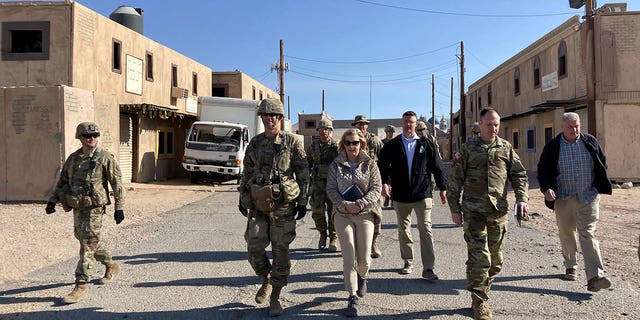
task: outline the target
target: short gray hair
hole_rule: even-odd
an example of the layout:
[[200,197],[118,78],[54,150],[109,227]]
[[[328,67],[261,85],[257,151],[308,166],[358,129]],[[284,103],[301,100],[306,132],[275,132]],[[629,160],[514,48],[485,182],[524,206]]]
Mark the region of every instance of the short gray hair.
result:
[[578,114],[574,112],[567,112],[563,114],[562,119],[561,117],[562,122],[564,122],[568,120],[575,120],[580,121],[580,118]]

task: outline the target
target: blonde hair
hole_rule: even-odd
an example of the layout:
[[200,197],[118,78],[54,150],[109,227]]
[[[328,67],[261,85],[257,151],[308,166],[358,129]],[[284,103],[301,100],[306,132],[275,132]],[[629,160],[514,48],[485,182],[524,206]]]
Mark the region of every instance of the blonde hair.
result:
[[366,150],[367,148],[367,143],[362,131],[356,128],[350,128],[345,131],[342,136],[339,142],[338,143],[338,151],[340,152],[344,150],[345,150],[344,142],[346,137],[349,136],[357,136],[360,142],[360,146],[362,150]]

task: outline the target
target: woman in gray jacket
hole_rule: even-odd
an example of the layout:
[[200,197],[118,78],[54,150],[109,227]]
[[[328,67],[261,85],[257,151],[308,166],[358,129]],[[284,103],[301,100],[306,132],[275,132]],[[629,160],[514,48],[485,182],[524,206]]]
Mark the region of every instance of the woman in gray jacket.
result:
[[381,210],[378,203],[381,190],[381,177],[376,163],[365,152],[367,144],[363,133],[358,129],[353,128],[344,132],[338,144],[338,155],[329,168],[326,192],[333,205],[334,225],[342,251],[345,288],[349,295],[349,300],[346,315],[350,317],[357,316],[358,297],[363,297],[367,290],[366,279],[372,260],[370,255],[374,229],[374,222],[381,218]]

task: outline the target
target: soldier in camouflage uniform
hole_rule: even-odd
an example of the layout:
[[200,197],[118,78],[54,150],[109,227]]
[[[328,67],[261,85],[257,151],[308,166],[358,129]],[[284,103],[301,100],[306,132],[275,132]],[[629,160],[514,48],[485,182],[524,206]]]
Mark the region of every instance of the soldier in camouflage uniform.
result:
[[331,120],[324,118],[319,121],[317,129],[319,135],[319,139],[314,140],[307,150],[307,157],[309,164],[311,175],[310,192],[310,204],[312,212],[312,217],[315,223],[316,228],[320,233],[320,239],[317,248],[321,250],[326,248],[327,236],[329,236],[330,241],[328,250],[332,252],[337,251],[337,236],[334,225],[332,210],[332,204],[326,193],[327,176],[329,167],[337,155],[337,145],[331,136],[333,129]]
[[[384,144],[385,144],[392,139],[395,132],[395,128],[391,125],[387,125],[385,128],[385,133],[386,137],[380,141]],[[384,200],[383,206],[381,207],[385,208],[391,206],[393,206],[393,201],[392,201],[390,196],[383,196]]]
[[[511,182],[518,207],[522,207],[524,214],[528,213],[528,180],[526,171],[511,144],[498,136],[500,120],[498,113],[493,108],[486,108],[481,111],[479,124],[481,131],[480,136],[472,139],[462,146],[460,153],[453,165],[448,184],[448,200],[454,224],[464,227],[464,237],[468,247],[467,272],[467,289],[471,292],[473,313],[476,319],[491,319],[492,313],[486,302],[494,277],[501,271],[503,260],[502,251],[504,247],[508,218],[507,181]],[[459,202],[462,194],[462,203]]]
[[[256,303],[262,303],[270,297],[269,316],[277,316],[284,312],[279,299],[282,287],[286,286],[290,270],[289,247],[296,235],[296,220],[304,217],[306,213],[307,192],[309,181],[309,169],[305,151],[301,140],[293,134],[281,130],[281,123],[284,116],[283,104],[277,99],[268,98],[261,101],[258,107],[258,112],[264,125],[265,132],[253,137],[248,145],[244,160],[244,171],[238,188],[240,195],[239,211],[248,218],[245,238],[247,242],[248,260],[257,275],[263,277],[263,283],[255,297]],[[273,262],[269,261],[265,250],[271,243]]]
[[[378,156],[383,145],[382,141],[373,133],[367,131],[370,121],[367,120],[366,116],[362,115],[357,115],[352,123],[352,126],[362,131],[364,135],[367,142],[367,153],[371,159],[373,159],[377,164]],[[374,235],[372,245],[371,258],[377,258],[381,256],[381,251],[377,243],[377,239],[381,232],[381,220],[378,216],[374,221]]]
[[52,195],[49,199],[45,210],[48,215],[55,212],[56,203],[61,203],[65,211],[73,210],[74,218],[74,234],[80,243],[80,258],[75,271],[75,286],[71,293],[63,298],[64,303],[69,304],[78,302],[86,298],[86,284],[90,281],[94,268],[94,258],[106,266],[105,276],[98,282],[105,284],[111,281],[119,273],[120,267],[112,258],[111,254],[104,244],[100,242],[100,232],[102,225],[102,216],[106,211],[106,205],[110,204],[108,184],[112,186],[115,202],[115,209],[114,218],[117,224],[121,223],[124,219],[123,211],[125,192],[122,184],[120,168],[111,153],[97,146],[100,132],[96,124],[91,122],[84,122],[77,125],[75,137],[81,141],[82,147],[70,155],[64,164],[59,179]]
[[[430,140],[435,146],[436,148],[436,152],[437,156],[441,159],[440,151],[439,149],[439,145],[435,136],[430,134],[426,124],[424,121],[418,121],[418,123],[416,127],[416,131],[417,135],[424,139]],[[431,184],[430,184],[432,194],[435,189],[436,183],[435,185],[435,180],[432,173],[430,180],[431,178]]]

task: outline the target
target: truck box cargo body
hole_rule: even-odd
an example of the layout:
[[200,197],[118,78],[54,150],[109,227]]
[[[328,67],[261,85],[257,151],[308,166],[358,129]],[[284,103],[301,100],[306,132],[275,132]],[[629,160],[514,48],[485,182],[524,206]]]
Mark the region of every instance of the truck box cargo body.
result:
[[263,125],[257,114],[257,107],[258,101],[232,98],[214,97],[198,97],[198,121],[194,122],[189,131],[185,145],[183,166],[191,175],[191,180],[194,184],[199,177],[205,174],[216,174],[233,177],[239,179],[243,170],[242,163],[248,143],[252,137],[264,131]]

